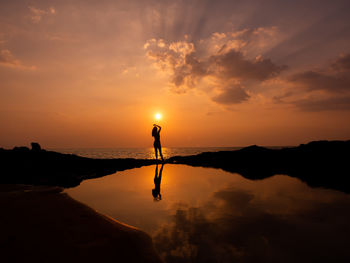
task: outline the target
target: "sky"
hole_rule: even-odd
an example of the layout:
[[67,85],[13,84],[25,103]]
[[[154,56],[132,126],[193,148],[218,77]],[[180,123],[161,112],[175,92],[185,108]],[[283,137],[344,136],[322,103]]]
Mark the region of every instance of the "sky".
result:
[[[151,129],[154,122],[162,126],[161,139],[163,146],[174,147],[273,145],[297,145],[314,140],[345,140],[350,138],[350,2],[345,0],[292,0],[215,0],[119,0],[64,0],[38,1],[0,0],[0,147],[9,148],[37,141],[45,148],[152,147]],[[159,122],[153,118],[158,111],[163,117]]]

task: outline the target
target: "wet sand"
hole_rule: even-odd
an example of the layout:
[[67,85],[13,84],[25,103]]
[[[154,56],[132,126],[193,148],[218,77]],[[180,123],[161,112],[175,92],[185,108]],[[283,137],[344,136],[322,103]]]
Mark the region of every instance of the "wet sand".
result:
[[101,214],[71,198],[66,194],[62,192],[62,188],[56,187],[16,185],[0,185],[0,207],[1,211],[0,222],[0,256],[1,262],[161,262],[152,244],[151,238],[145,233],[139,230],[121,223]]

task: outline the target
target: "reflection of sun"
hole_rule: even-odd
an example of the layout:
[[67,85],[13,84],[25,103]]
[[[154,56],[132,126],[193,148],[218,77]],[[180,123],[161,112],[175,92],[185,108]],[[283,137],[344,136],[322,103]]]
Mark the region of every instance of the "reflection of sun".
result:
[[158,120],[159,120],[163,117],[162,116],[160,113],[156,113],[155,115],[155,119]]

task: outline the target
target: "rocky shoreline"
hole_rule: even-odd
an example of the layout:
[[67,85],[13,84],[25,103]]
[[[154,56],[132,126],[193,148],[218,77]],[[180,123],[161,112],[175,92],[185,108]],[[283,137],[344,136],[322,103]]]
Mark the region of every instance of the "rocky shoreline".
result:
[[[190,156],[175,156],[168,159],[164,163],[182,164],[197,166],[217,168],[240,174],[246,178],[253,179],[262,179],[277,174],[284,174],[298,178],[313,186],[335,189],[349,193],[350,189],[349,181],[350,167],[349,159],[350,153],[350,141],[315,141],[295,147],[279,149],[270,149],[253,145],[240,150],[232,151],[208,152]],[[11,150],[0,149],[1,170],[0,183],[17,184],[45,185],[65,187],[73,187],[78,185],[84,180],[103,176],[124,170],[155,164],[157,160],[147,159],[95,159],[82,157],[74,155],[42,150],[38,144],[32,143],[32,149],[25,147],[16,147]]]
[[16,147],[10,150],[0,148],[1,171],[0,183],[13,184],[47,185],[51,186],[70,187],[74,187],[80,184],[83,180],[100,177],[120,171],[155,164],[157,160],[145,159],[134,159],[130,158],[120,159],[95,159],[83,157],[71,154],[64,154],[56,152],[43,150],[39,147],[37,143],[32,143],[32,149],[25,147]]
[[234,151],[208,152],[196,155],[183,157],[179,156],[171,157],[168,161],[169,163],[184,164],[192,166],[219,168],[232,173],[238,173],[244,177],[253,180],[266,178],[278,174],[283,174],[301,179],[309,185],[313,187],[323,187],[350,193],[350,141],[315,141],[307,144],[303,144],[299,146],[279,149],[270,149],[254,145],[249,147]]

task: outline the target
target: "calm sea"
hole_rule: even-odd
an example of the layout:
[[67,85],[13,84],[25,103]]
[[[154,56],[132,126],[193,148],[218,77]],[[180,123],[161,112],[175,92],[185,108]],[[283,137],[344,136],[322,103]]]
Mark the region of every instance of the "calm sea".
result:
[[[70,154],[74,154],[85,157],[94,158],[128,158],[149,159],[154,158],[154,148],[148,147],[150,148],[80,148],[50,149],[51,150],[63,153]],[[206,152],[227,151],[240,149],[243,147],[163,147],[162,150],[164,158],[167,158],[178,155],[183,156],[199,154],[199,153]]]

